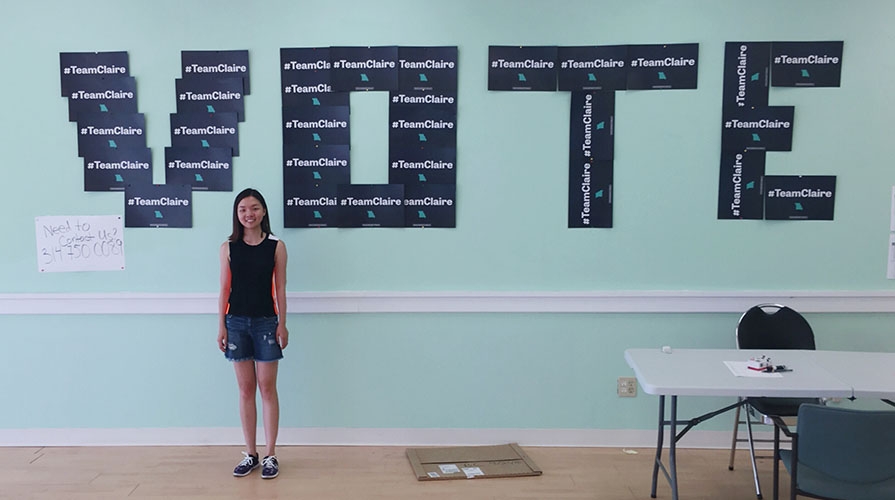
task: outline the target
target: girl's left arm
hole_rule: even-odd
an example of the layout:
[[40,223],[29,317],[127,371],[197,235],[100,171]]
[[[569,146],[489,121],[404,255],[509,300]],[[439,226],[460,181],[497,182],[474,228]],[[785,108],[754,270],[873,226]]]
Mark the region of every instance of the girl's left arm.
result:
[[275,258],[274,277],[276,296],[276,302],[278,318],[277,339],[281,349],[285,349],[288,343],[288,330],[286,327],[286,279],[287,253],[285,245],[282,240],[278,240],[275,252]]

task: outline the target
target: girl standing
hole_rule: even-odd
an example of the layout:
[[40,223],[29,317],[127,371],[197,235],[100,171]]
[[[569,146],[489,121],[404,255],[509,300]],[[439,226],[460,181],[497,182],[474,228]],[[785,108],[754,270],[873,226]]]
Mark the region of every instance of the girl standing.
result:
[[[249,188],[239,193],[234,202],[232,220],[233,232],[220,248],[220,282],[218,347],[233,364],[239,389],[239,403],[240,417],[246,445],[245,458],[234,468],[233,475],[241,477],[247,475],[258,467],[262,467],[262,478],[268,479],[276,477],[279,471],[275,450],[279,420],[279,404],[276,384],[279,359],[283,357],[282,351],[288,345],[288,331],[286,327],[286,298],[285,293],[287,256],[285,244],[271,233],[266,202],[259,191]],[[257,410],[256,405],[256,386],[261,394],[266,445],[266,456],[260,461],[256,447]]]

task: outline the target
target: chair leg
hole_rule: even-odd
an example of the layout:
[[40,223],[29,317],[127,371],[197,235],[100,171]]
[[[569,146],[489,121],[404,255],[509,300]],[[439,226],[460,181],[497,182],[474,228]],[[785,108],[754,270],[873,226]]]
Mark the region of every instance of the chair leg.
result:
[[775,423],[774,429],[773,458],[773,469],[772,473],[773,495],[774,500],[779,499],[779,481],[780,443],[780,427]]
[[791,454],[790,496],[790,500],[796,500],[797,497],[799,460],[798,455],[798,435],[793,435],[791,442],[792,451]]
[[753,476],[757,498],[760,500],[763,498],[762,496],[756,461],[753,438],[752,422],[750,417],[748,407],[746,410],[746,418],[748,439]]
[[738,433],[739,426],[740,424],[741,406],[738,406],[735,411],[734,420],[734,426],[732,435],[731,450],[730,449],[729,463],[728,467],[730,471],[734,470],[734,463]]

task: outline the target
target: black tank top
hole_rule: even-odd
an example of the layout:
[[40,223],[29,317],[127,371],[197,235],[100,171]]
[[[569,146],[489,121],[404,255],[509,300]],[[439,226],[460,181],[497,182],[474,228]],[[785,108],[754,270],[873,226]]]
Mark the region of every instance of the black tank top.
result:
[[231,280],[231,285],[228,314],[253,317],[271,317],[277,315],[274,303],[273,273],[275,264],[275,255],[278,239],[272,235],[268,235],[260,244],[253,246],[247,244],[241,240],[229,243]]

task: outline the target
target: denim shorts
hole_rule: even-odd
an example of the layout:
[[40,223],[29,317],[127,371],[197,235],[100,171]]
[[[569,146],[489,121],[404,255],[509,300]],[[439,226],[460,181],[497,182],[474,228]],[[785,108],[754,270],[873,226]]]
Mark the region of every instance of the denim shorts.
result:
[[231,361],[244,361],[248,360],[263,361],[275,361],[283,358],[282,351],[277,341],[276,334],[278,323],[278,317],[251,317],[226,314],[225,323],[227,331],[227,348],[224,356]]

